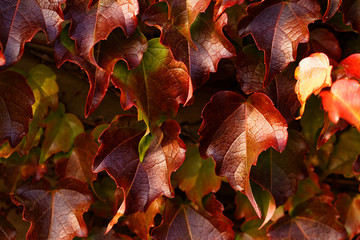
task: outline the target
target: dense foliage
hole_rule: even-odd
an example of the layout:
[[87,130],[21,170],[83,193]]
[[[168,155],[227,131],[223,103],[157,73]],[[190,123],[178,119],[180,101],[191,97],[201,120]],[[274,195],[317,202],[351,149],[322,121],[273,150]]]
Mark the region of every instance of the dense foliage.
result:
[[[352,239],[360,236],[360,20],[360,0],[266,0],[260,1],[224,0],[0,0],[0,239],[49,239],[54,240],[79,239],[339,239]],[[75,82],[85,77],[90,85],[82,113],[69,111],[78,101],[64,97],[68,91],[83,91]],[[61,70],[74,77],[64,89],[60,83]],[[120,96],[114,102],[103,103],[109,94]],[[110,116],[105,117],[98,111],[102,108],[110,109]],[[115,110],[118,103],[123,111]]]

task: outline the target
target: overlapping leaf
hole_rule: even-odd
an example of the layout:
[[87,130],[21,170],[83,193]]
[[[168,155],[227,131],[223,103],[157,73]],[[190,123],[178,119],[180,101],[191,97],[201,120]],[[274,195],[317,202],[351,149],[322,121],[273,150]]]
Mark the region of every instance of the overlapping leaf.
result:
[[353,125],[360,131],[360,85],[358,81],[349,79],[340,79],[335,82],[331,87],[331,91],[324,91],[319,94],[322,98],[322,103],[325,111],[327,111],[330,119],[333,123],[338,123],[341,117],[348,122]]
[[192,96],[192,85],[186,67],[183,63],[175,61],[170,52],[165,46],[160,44],[159,39],[151,39],[148,43],[148,49],[144,54],[143,59],[139,66],[133,70],[127,70],[126,64],[122,62],[118,62],[115,66],[112,81],[116,87],[120,88],[122,92],[121,97],[121,103],[124,109],[128,109],[134,105],[137,107],[139,120],[144,120],[148,127],[153,128],[167,118],[172,117],[176,114],[180,103],[185,105]]
[[117,214],[113,219],[109,225],[108,230],[115,224],[120,216],[124,214],[131,214],[139,211],[144,212],[154,200],[162,194],[168,197],[173,197],[173,191],[170,182],[170,174],[178,168],[184,160],[185,156],[185,146],[178,136],[180,129],[179,125],[175,121],[169,120],[163,123],[160,128],[154,132],[154,137],[142,163],[140,162],[138,150],[139,141],[145,133],[146,127],[137,121],[135,116],[120,116],[116,121],[112,123],[108,129],[100,136],[101,145],[94,160],[93,167],[94,172],[107,171],[109,175],[113,177],[119,187],[124,190],[125,199],[119,209]]
[[239,22],[238,33],[240,37],[250,34],[253,36],[259,49],[265,51],[265,59],[266,71],[264,85],[274,78],[276,74],[285,68],[288,64],[296,59],[296,55],[298,44],[307,42],[309,39],[309,32],[306,26],[316,20],[321,18],[320,7],[316,1],[306,0],[297,0],[283,1],[278,0],[274,1],[267,1],[251,4],[247,9],[248,14]]
[[327,0],[327,8],[325,13],[323,17],[323,20],[326,21],[332,17],[337,12],[341,5],[342,1],[343,0]]
[[95,44],[102,40],[107,38],[111,31],[117,27],[121,27],[127,36],[130,36],[136,30],[137,24],[137,18],[136,16],[139,12],[138,1],[134,0],[122,1],[116,1],[112,0],[108,1],[104,0],[99,0],[95,1],[89,0],[84,1],[82,0],[67,0],[66,4],[66,8],[64,12],[65,16],[65,19],[72,21],[70,32],[70,36],[75,40],[76,46],[80,55],[94,64],[96,63],[93,53],[93,48]]
[[168,200],[166,204],[161,225],[155,228],[152,233],[152,237],[158,240],[183,239],[199,239],[203,240],[208,239],[222,239],[226,240],[234,239],[234,233],[232,229],[232,222],[222,214],[223,206],[220,202],[216,200],[214,196],[210,195],[204,204],[205,209],[200,209],[197,211],[191,207],[186,205],[182,205],[174,201]]
[[65,178],[57,183],[56,187],[52,190],[51,184],[45,180],[33,184],[26,183],[16,190],[15,194],[16,200],[18,204],[24,205],[24,210],[23,215],[24,219],[31,222],[31,226],[27,234],[27,239],[48,240],[71,240],[76,236],[83,237],[87,237],[87,227],[81,215],[88,210],[93,199],[92,195],[86,184],[78,180],[70,178]]
[[359,154],[353,164],[353,170],[355,174],[360,174],[360,154]]
[[[227,22],[227,18],[226,13],[222,15],[213,22],[213,7],[211,6],[203,13],[199,14],[189,30],[185,30],[181,22],[186,20],[186,18],[179,18],[177,10],[173,8],[167,9],[167,5],[163,2],[152,5],[144,14],[143,21],[150,25],[159,27],[162,32],[160,39],[161,43],[169,47],[175,59],[184,63],[189,71],[194,87],[195,88],[207,81],[209,77],[210,72],[216,72],[218,63],[221,58],[229,58],[236,54],[232,45],[223,34],[222,29]],[[198,9],[195,11],[198,13],[204,10]],[[207,1],[198,1],[204,3]],[[170,14],[170,18],[166,17]]]
[[312,52],[316,53],[317,52],[321,52],[327,55],[330,59],[331,60],[332,59],[339,62],[342,56],[342,51],[340,47],[340,44],[338,40],[333,33],[325,28],[318,28],[313,30],[310,33],[310,38],[309,43],[311,47]]
[[3,215],[0,215],[0,239],[9,240],[16,240],[16,234],[17,236],[16,230],[13,225],[9,222],[7,220]]
[[344,0],[341,5],[340,9],[344,14],[345,23],[347,24],[351,24],[353,29],[359,32],[360,32],[360,1],[358,0]]
[[32,108],[31,106],[35,101],[33,93],[23,76],[15,72],[10,71],[0,72],[0,144],[1,145],[7,140],[12,148],[13,148],[20,143],[22,137],[25,136],[28,131],[29,122],[33,116]]
[[63,13],[59,5],[66,1],[62,0],[55,0],[51,1],[47,0],[32,0],[28,1],[22,0],[17,1],[5,0],[0,0],[0,43],[3,47],[3,52],[5,56],[6,62],[0,69],[8,67],[12,65],[20,59],[24,49],[24,45],[26,41],[30,41],[35,33],[41,30],[45,32],[49,41],[54,41],[61,31],[61,23],[63,20]]
[[216,163],[216,173],[221,176],[226,176],[232,186],[236,190],[245,191],[256,211],[259,216],[261,216],[260,210],[257,207],[251,192],[249,178],[249,174],[251,166],[256,163],[258,155],[264,150],[272,146],[279,151],[284,150],[288,137],[286,121],[276,109],[269,98],[265,95],[260,93],[253,94],[246,100],[241,96],[232,92],[221,92],[214,95],[209,103],[207,104],[202,113],[203,121],[199,131],[200,136],[200,153],[202,157],[212,156]]
[[356,235],[360,233],[360,195],[358,194],[353,198],[352,198],[347,194],[342,194],[340,195],[339,195],[335,203],[335,205],[338,210],[340,214],[340,218],[339,219],[344,225],[346,229],[350,239],[351,239]]
[[291,216],[287,215],[277,220],[276,223],[268,228],[268,234],[273,240],[284,239],[311,239],[309,240],[345,239],[347,235],[344,227],[337,219],[338,214],[335,208],[318,200],[313,198],[296,207],[292,213]]
[[215,5],[214,8],[214,21],[222,14],[223,14],[226,9],[235,5],[236,4],[240,5],[241,4],[245,1],[243,0],[217,0]]
[[351,78],[356,77],[354,78],[360,79],[360,71],[359,67],[360,63],[360,53],[356,53],[349,56],[340,62],[339,67],[339,68],[344,70],[347,76],[347,77]]
[[349,124],[344,120],[342,119],[340,119],[338,123],[335,124],[331,122],[329,118],[325,115],[324,120],[324,125],[320,133],[319,137],[317,141],[317,146],[315,147],[319,148],[325,144],[331,137],[334,134],[338,131],[344,130]]

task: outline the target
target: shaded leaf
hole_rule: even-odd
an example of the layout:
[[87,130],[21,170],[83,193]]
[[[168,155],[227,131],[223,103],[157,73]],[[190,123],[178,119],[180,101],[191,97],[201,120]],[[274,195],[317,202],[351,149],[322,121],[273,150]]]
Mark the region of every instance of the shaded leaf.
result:
[[271,225],[268,229],[268,234],[273,240],[282,239],[308,239],[310,240],[345,239],[347,235],[344,227],[337,219],[338,214],[335,208],[327,204],[321,202],[315,198],[313,198],[296,207],[292,213],[291,216],[287,215],[277,220],[275,224]]
[[354,163],[353,164],[353,170],[355,174],[360,174],[360,154],[359,154],[356,159]]
[[304,138],[298,132],[290,131],[289,134],[289,138],[285,149],[281,154],[273,149],[270,149],[260,154],[259,158],[256,165],[251,168],[251,175],[252,179],[261,185],[266,189],[270,191],[274,198],[277,206],[283,205],[289,197],[295,194],[298,188],[299,180],[305,179],[308,175],[308,172],[304,162],[305,154],[308,150],[307,144]]
[[[153,5],[149,9],[143,16],[143,21],[152,26],[157,26],[162,31],[160,41],[164,45],[169,47],[175,59],[185,64],[191,77],[194,88],[199,86],[208,80],[210,72],[216,72],[218,63],[221,58],[228,58],[235,55],[235,49],[223,34],[222,30],[227,22],[227,17],[225,13],[213,22],[213,9],[212,5],[203,13],[199,14],[191,26],[190,30],[191,34],[191,38],[184,33],[185,30],[176,24],[181,24],[177,21],[185,21],[185,19],[179,19],[178,12],[171,8],[167,10],[165,3],[161,2]],[[170,13],[170,17],[168,20],[168,10]],[[205,1],[198,1],[203,3],[205,7]],[[202,10],[196,9],[197,13]]]
[[12,224],[8,221],[7,220],[1,213],[0,215],[0,239],[7,240],[16,240],[17,234],[16,230]]
[[186,68],[184,64],[174,60],[169,50],[164,46],[159,43],[159,39],[151,39],[148,43],[148,49],[144,54],[143,59],[139,66],[133,70],[129,71],[125,63],[119,62],[115,65],[112,81],[115,86],[121,89],[121,103],[124,109],[128,109],[134,105],[137,107],[139,120],[144,120],[147,125],[151,129],[158,125],[167,118],[172,117],[176,114],[180,103],[185,105],[192,96],[192,85]]
[[210,158],[206,159],[202,159],[198,151],[198,147],[192,146],[187,149],[185,161],[173,176],[177,182],[181,190],[186,192],[188,199],[194,202],[200,206],[202,206],[202,198],[211,192],[215,193],[219,190],[221,183],[221,178],[215,175],[215,165],[214,161]]
[[70,149],[76,136],[81,133],[84,132],[84,128],[80,120],[73,114],[69,113],[65,113],[65,108],[63,104],[59,104],[58,108],[56,112],[51,112],[45,122],[45,128],[46,126],[44,142],[42,143],[40,161],[41,163],[47,160],[51,156],[56,153],[61,152],[68,152]]
[[340,117],[356,127],[360,132],[360,103],[358,100],[360,97],[360,85],[358,81],[349,79],[340,79],[335,82],[331,87],[331,91],[325,91],[321,92],[322,102],[324,110],[328,112],[329,119],[336,124],[340,119]]
[[319,148],[323,146],[330,138],[330,137],[338,131],[344,130],[348,125],[348,124],[345,120],[341,119],[340,119],[338,123],[335,124],[331,122],[327,115],[325,115],[324,120],[324,125],[320,133],[319,137],[317,141],[317,148]]
[[214,8],[214,15],[213,19],[214,21],[222,14],[223,14],[226,9],[235,5],[236,4],[240,5],[241,4],[245,1],[243,0],[217,0],[215,5]]
[[342,2],[342,0],[327,0],[327,8],[325,13],[323,17],[323,21],[326,21],[332,17],[338,10],[339,9]]
[[358,194],[353,198],[352,198],[347,194],[340,194],[337,199],[335,203],[335,205],[338,210],[340,214],[339,222],[340,220],[344,225],[346,229],[349,236],[349,239],[351,239],[356,235],[360,233],[360,195]]
[[226,176],[234,190],[246,191],[245,192],[256,211],[259,216],[261,216],[260,210],[257,207],[251,192],[249,180],[249,174],[251,166],[256,163],[258,155],[264,150],[272,146],[279,151],[284,150],[288,136],[286,121],[276,109],[269,98],[265,95],[261,93],[256,93],[250,96],[247,100],[235,93],[224,91],[214,95],[210,101],[205,107],[202,113],[203,122],[199,130],[200,138],[200,155],[205,158],[212,156],[216,163],[216,173],[220,176]]
[[212,194],[204,203],[205,209],[200,208],[197,212],[194,208],[187,205],[182,205],[177,202],[170,200],[166,202],[162,223],[152,231],[152,237],[159,240],[172,239],[197,239],[201,240],[210,239],[234,239],[234,233],[232,229],[232,222],[222,214],[223,206],[220,202],[216,200],[214,196]]
[[95,156],[97,152],[98,146],[91,135],[87,133],[81,133],[75,138],[74,143],[73,149],[69,159],[64,159],[56,162],[57,167],[56,170],[58,174],[59,174],[61,178],[66,177],[73,177],[90,184],[97,178],[97,174],[92,172],[92,163]]
[[225,25],[223,29],[226,34],[226,36],[230,38],[235,41],[239,40],[237,32],[237,28],[238,24],[242,17],[246,15],[246,10],[247,4],[245,3],[241,5],[235,5],[226,9],[225,11],[228,17],[228,21],[226,25]]
[[113,230],[112,230],[106,234],[104,234],[105,229],[96,229],[91,232],[95,233],[93,234],[90,233],[88,238],[85,239],[88,240],[133,240],[133,238],[127,235],[119,233],[117,233]]
[[61,30],[61,23],[63,20],[63,14],[60,5],[66,0],[36,0],[24,1],[26,0],[13,1],[1,0],[0,5],[0,43],[3,47],[3,52],[5,56],[6,62],[1,68],[6,68],[12,65],[21,58],[24,48],[25,42],[30,41],[35,34],[37,32],[41,30],[45,32],[49,41],[55,41]]
[[360,80],[360,71],[359,67],[360,63],[360,53],[356,53],[349,56],[340,62],[339,67],[339,68],[344,70],[346,74],[349,78],[353,78],[354,77]]
[[0,73],[0,113],[1,111],[0,120],[0,146],[7,140],[12,148],[19,144],[23,136],[25,136],[28,131],[29,121],[32,119],[33,115],[31,106],[35,101],[33,93],[23,76],[15,72],[9,71],[4,71]]
[[241,230],[242,232],[240,233],[242,238],[239,239],[250,240],[267,240],[269,239],[266,233],[266,227],[264,227],[260,229],[261,223],[262,225],[262,220],[257,218],[253,218],[246,221],[241,225]]
[[295,70],[295,77],[298,81],[295,87],[295,91],[302,106],[300,110],[300,117],[302,116],[305,108],[305,104],[310,95],[313,94],[317,95],[325,87],[331,86],[332,82],[331,76],[332,66],[330,65],[328,57],[322,53],[314,53],[308,57],[301,60],[298,67]]
[[353,29],[357,31],[358,32],[360,32],[360,1],[358,0],[344,0],[341,5],[340,9],[344,14],[345,23],[347,24],[351,24]]
[[137,24],[137,18],[136,16],[139,12],[138,1],[134,0],[120,1],[109,0],[111,1],[99,0],[95,1],[89,0],[84,1],[82,0],[67,0],[66,4],[66,8],[64,11],[65,19],[72,21],[70,29],[70,37],[75,40],[76,47],[80,55],[94,64],[97,64],[94,58],[93,49],[94,45],[100,41],[107,38],[111,31],[117,27],[121,27],[127,36],[130,36],[136,30]]
[[40,149],[38,148],[34,148],[34,149],[22,158],[26,158],[25,163],[27,164],[20,165],[21,169],[21,175],[23,180],[25,180],[32,176],[33,176],[33,181],[39,181],[44,175],[47,171],[47,166],[48,165],[39,163],[40,153]]
[[86,184],[78,180],[70,178],[65,178],[57,183],[55,189],[51,190],[51,186],[49,182],[45,180],[40,181],[34,184],[26,183],[16,190],[15,195],[17,204],[25,205],[23,215],[24,219],[31,222],[31,226],[27,234],[27,239],[35,240],[50,239],[62,240],[73,239],[74,236],[87,237],[87,230],[86,225],[82,217],[83,213],[88,210],[93,199],[92,195]]
[[183,163],[185,156],[185,145],[179,137],[180,127],[175,121],[169,120],[163,123],[160,128],[155,131],[153,140],[146,154],[143,162],[139,161],[138,145],[141,138],[145,132],[146,127],[137,121],[135,116],[124,115],[120,117],[105,130],[100,137],[101,145],[94,160],[93,167],[93,172],[98,172],[106,170],[108,173],[124,191],[125,198],[116,215],[108,226],[108,231],[115,224],[120,216],[124,214],[131,214],[139,211],[144,212],[155,199],[162,195],[169,197],[173,197],[173,190],[170,183],[170,174],[178,168]]
[[245,195],[238,191],[237,190],[235,199],[236,209],[234,215],[236,219],[246,218],[245,219],[245,221],[250,219],[253,218],[259,219],[261,222],[258,227],[261,226],[262,222],[262,220],[257,217],[256,213],[249,200]]
[[309,32],[306,26],[316,20],[321,18],[320,7],[316,1],[306,0],[293,0],[288,2],[277,0],[275,1],[267,1],[251,4],[247,9],[247,15],[241,19],[238,28],[238,35],[241,37],[251,34],[254,38],[259,49],[265,51],[265,64],[266,68],[264,84],[266,86],[268,82],[274,78],[276,74],[285,68],[290,62],[295,61],[298,43],[306,43],[309,39]]
[[325,54],[330,58],[330,62],[331,60],[340,61],[342,56],[342,51],[340,47],[340,43],[332,32],[325,28],[316,28],[310,32],[310,38],[309,43],[311,47],[312,52],[317,53],[315,52],[320,52]]

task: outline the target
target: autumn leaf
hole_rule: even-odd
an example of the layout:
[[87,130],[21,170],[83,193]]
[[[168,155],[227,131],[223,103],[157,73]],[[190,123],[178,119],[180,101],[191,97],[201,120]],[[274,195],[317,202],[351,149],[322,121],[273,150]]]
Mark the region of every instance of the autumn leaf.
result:
[[0,73],[0,113],[1,111],[0,120],[0,145],[7,141],[13,149],[20,143],[22,137],[26,135],[28,131],[29,123],[33,116],[32,108],[31,106],[35,101],[33,93],[23,76],[15,72],[9,71],[4,71]]
[[258,215],[261,216],[260,210],[257,206],[251,192],[249,178],[249,174],[251,166],[256,163],[258,155],[264,150],[272,146],[279,151],[284,150],[288,136],[286,121],[276,109],[269,98],[265,94],[258,93],[251,95],[247,100],[235,93],[224,91],[214,95],[210,101],[205,107],[202,113],[203,122],[199,130],[200,138],[200,153],[203,158],[212,156],[216,163],[216,171],[217,175],[227,177],[231,185],[235,190],[244,191],[255,209]]
[[319,137],[317,141],[317,149],[321,148],[331,137],[334,134],[338,131],[344,130],[349,125],[345,120],[341,119],[340,119],[338,123],[335,124],[331,122],[327,115],[325,115],[324,120],[324,125],[320,133]]
[[360,196],[358,193],[355,197],[351,198],[348,194],[339,194],[337,199],[335,203],[335,205],[338,210],[340,214],[339,222],[340,220],[344,225],[347,231],[349,238],[350,239],[351,239],[356,235],[360,233]]
[[166,202],[162,223],[152,231],[152,237],[158,240],[183,239],[222,239],[226,240],[234,239],[234,234],[231,221],[222,214],[223,206],[220,202],[216,200],[214,196],[210,195],[205,203],[204,202],[205,209],[200,209],[197,211],[193,208],[187,205],[183,205],[177,202],[170,200]]
[[65,178],[57,183],[54,190],[48,181],[44,180],[34,183],[25,183],[16,190],[14,199],[18,205],[24,205],[24,209],[23,216],[26,221],[30,221],[31,225],[27,235],[27,239],[32,240],[71,240],[76,236],[83,237],[87,237],[87,227],[82,217],[83,213],[88,210],[93,199],[92,195],[86,184],[78,180],[70,178]]
[[360,60],[360,53],[356,53],[349,56],[340,62],[339,67],[337,67],[343,70],[344,70],[347,76],[347,77],[352,78],[354,77],[360,80],[360,72],[359,68]]
[[342,118],[348,122],[353,125],[360,131],[360,103],[358,100],[360,97],[360,85],[358,81],[349,79],[340,79],[335,82],[331,87],[331,91],[324,91],[320,93],[324,110],[328,112],[328,116],[333,123],[338,123],[339,119]]
[[40,162],[42,163],[48,159],[52,155],[59,152],[68,152],[70,149],[76,136],[81,133],[84,132],[84,128],[80,120],[73,114],[69,113],[65,113],[65,108],[63,104],[59,104],[58,108],[56,112],[50,112],[50,113],[45,122],[45,127],[46,127],[44,140],[42,144]]
[[108,1],[100,0],[95,1],[89,0],[84,1],[82,0],[67,0],[64,12],[66,20],[70,20],[72,23],[70,29],[70,37],[75,40],[76,47],[80,55],[91,62],[91,63],[96,65],[93,48],[96,43],[107,38],[111,31],[117,27],[121,27],[127,36],[132,35],[136,29],[137,25],[137,18],[136,16],[139,12],[138,1],[134,0],[122,1],[121,2],[112,0]]
[[330,58],[330,62],[331,60],[340,61],[342,56],[342,51],[340,47],[340,43],[332,32],[325,28],[316,28],[310,32],[310,38],[309,42],[311,49],[313,53],[320,52],[325,54]]
[[37,32],[41,30],[45,32],[49,41],[55,41],[61,30],[61,24],[63,20],[63,14],[60,5],[66,1],[62,0],[55,0],[51,1],[47,0],[34,0],[26,1],[22,0],[16,1],[11,1],[1,0],[0,5],[0,21],[1,25],[0,38],[0,43],[3,47],[3,51],[6,61],[6,62],[0,69],[6,68],[12,65],[20,59],[23,53],[25,42],[30,41],[35,34]]
[[0,67],[4,65],[5,65],[6,61],[5,57],[3,53],[3,49],[0,41]]
[[323,17],[323,21],[327,21],[328,20],[332,17],[333,17],[340,7],[342,3],[342,0],[327,0],[327,8],[325,13]]
[[175,121],[169,120],[163,123],[160,128],[154,132],[154,137],[145,156],[143,162],[140,162],[138,149],[138,145],[147,128],[142,123],[137,121],[135,116],[122,115],[106,129],[100,137],[101,145],[94,160],[93,167],[93,171],[97,173],[106,169],[108,173],[124,191],[125,198],[117,213],[109,225],[108,230],[115,224],[120,216],[124,214],[131,214],[139,211],[144,212],[156,198],[162,195],[169,197],[173,197],[174,193],[170,183],[170,174],[178,168],[183,163],[185,156],[185,145],[179,137],[180,127]]
[[[168,11],[166,3],[160,2],[150,7],[143,15],[143,21],[151,26],[157,26],[161,31],[160,42],[170,48],[171,52],[176,60],[183,62],[186,66],[191,77],[194,88],[199,86],[208,80],[210,72],[216,72],[219,61],[223,58],[228,58],[235,55],[235,50],[231,43],[227,40],[222,31],[227,22],[227,17],[225,13],[213,22],[213,9],[212,5],[203,13],[199,14],[193,22],[190,29],[191,37],[184,33],[184,29],[179,27],[177,24],[182,25],[186,23],[179,23],[179,21],[187,21],[186,18],[178,18],[178,12],[171,8]],[[170,13],[170,19],[166,18]],[[198,1],[204,3],[206,1]]]
[[360,8],[360,1],[358,0],[344,0],[341,5],[340,10],[341,11],[344,13],[344,19],[346,24],[351,24],[353,29],[358,32],[360,32],[360,20],[359,16]]
[[243,0],[217,0],[215,5],[214,8],[214,15],[213,19],[215,22],[217,18],[218,19],[221,14],[223,14],[226,9],[235,5],[236,4],[240,5],[241,4],[245,1]]
[[356,174],[360,174],[360,154],[359,154],[353,164],[353,172]]
[[267,237],[266,231],[267,225],[266,227],[260,228],[261,224],[262,224],[262,220],[257,218],[253,218],[244,222],[241,226],[241,232],[240,234],[241,238],[239,239],[254,240],[269,240],[268,235]]
[[178,170],[174,173],[173,177],[178,184],[181,190],[186,192],[188,199],[194,202],[200,206],[202,206],[202,198],[211,192],[215,193],[219,190],[221,183],[221,178],[215,175],[215,165],[213,160],[209,158],[207,159],[202,159],[198,151],[198,147],[192,146],[187,149],[185,161]]
[[180,104],[186,104],[192,96],[192,85],[185,65],[173,59],[170,51],[164,46],[160,44],[159,39],[151,39],[148,43],[148,49],[144,54],[143,59],[139,66],[133,70],[128,70],[125,62],[118,62],[115,67],[112,77],[112,83],[122,91],[120,100],[123,108],[128,109],[134,105],[137,107],[139,120],[144,120],[147,126],[151,129],[158,125],[167,118],[172,117],[176,114]]
[[321,202],[315,198],[313,198],[297,206],[292,212],[291,216],[287,215],[279,219],[267,229],[269,237],[274,240],[283,239],[307,239],[312,240],[345,239],[347,235],[344,227],[337,219],[338,214],[335,208],[327,204]]
[[300,117],[303,115],[305,108],[305,103],[312,93],[316,95],[325,87],[331,86],[332,82],[331,76],[332,66],[330,65],[328,57],[322,53],[314,53],[308,57],[301,60],[298,67],[296,68],[294,73],[295,77],[298,81],[295,87],[295,91],[301,104]]
[[97,151],[98,147],[93,138],[91,134],[85,133],[81,133],[74,139],[73,149],[71,153],[70,158],[66,159],[66,158],[56,162],[56,170],[58,174],[61,178],[66,177],[71,177],[76,178],[89,184],[91,184],[97,178],[97,174],[92,172],[92,163]]
[[299,0],[283,1],[277,0],[275,1],[267,1],[251,4],[247,9],[247,15],[241,19],[238,28],[238,33],[239,37],[243,37],[249,34],[253,36],[259,49],[265,51],[265,64],[266,68],[264,84],[266,86],[275,76],[278,73],[286,67],[290,62],[295,61],[298,43],[306,43],[309,39],[309,32],[306,26],[316,20],[321,18],[320,7],[316,1],[306,0]]
[[0,215],[0,239],[9,240],[16,240],[17,234],[15,227],[1,214]]
[[245,219],[245,221],[254,218],[259,219],[261,222],[258,227],[262,224],[262,220],[257,217],[256,213],[249,200],[245,195],[238,191],[236,192],[235,201],[236,207],[234,215],[236,219],[246,218]]

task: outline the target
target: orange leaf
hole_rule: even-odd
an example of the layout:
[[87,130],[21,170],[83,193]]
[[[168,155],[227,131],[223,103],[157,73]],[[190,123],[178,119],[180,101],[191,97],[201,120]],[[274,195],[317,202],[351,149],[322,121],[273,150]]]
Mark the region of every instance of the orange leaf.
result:
[[341,117],[348,122],[353,125],[360,131],[360,85],[358,81],[349,79],[340,79],[335,82],[332,86],[330,91],[325,91],[320,94],[322,98],[322,102],[324,109],[328,112],[330,120],[334,123],[338,122]]
[[344,69],[346,73],[346,75],[350,78],[354,77],[358,79],[360,79],[360,67],[359,69],[360,61],[360,53],[355,53],[357,54],[353,54],[348,57],[340,62],[340,67]]
[[332,81],[331,78],[331,74],[332,66],[330,66],[329,60],[327,56],[323,53],[314,53],[308,57],[301,60],[298,66],[295,71],[295,78],[298,80],[295,87],[295,91],[302,106],[300,110],[300,118],[303,114],[305,107],[305,103],[312,93],[313,94],[317,95],[324,87],[331,86]]

